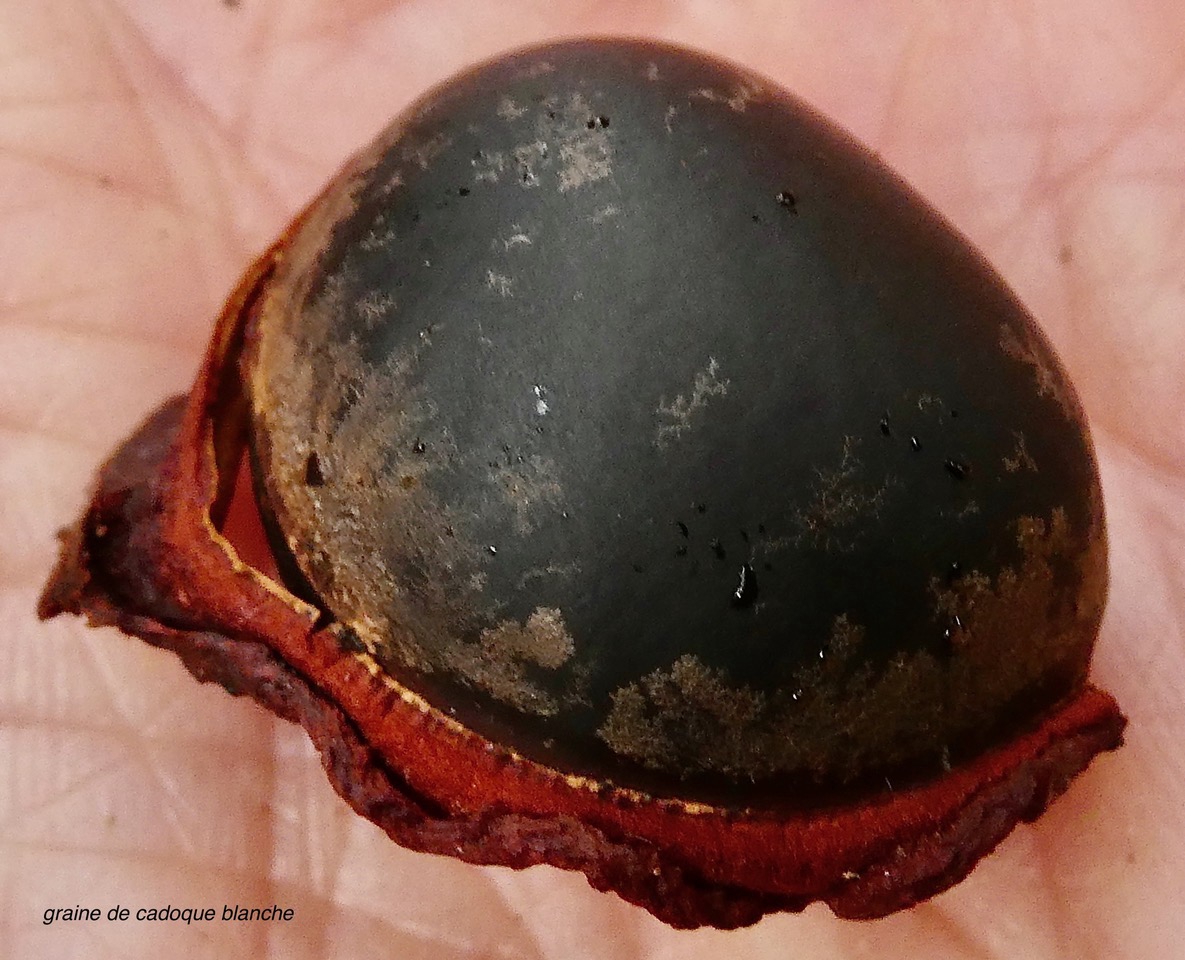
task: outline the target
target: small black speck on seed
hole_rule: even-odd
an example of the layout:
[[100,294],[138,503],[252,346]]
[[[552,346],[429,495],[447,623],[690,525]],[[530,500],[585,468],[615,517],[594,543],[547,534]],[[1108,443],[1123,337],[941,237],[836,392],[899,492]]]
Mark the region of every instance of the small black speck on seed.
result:
[[634,563],[630,565],[635,573],[644,573],[644,567],[640,564]]
[[695,507],[698,513],[702,514],[706,513],[707,509],[706,504],[702,503],[697,503]]
[[687,538],[689,537],[689,529],[685,522],[680,521],[676,521],[676,526],[677,526],[682,537]]
[[762,524],[758,524],[757,530],[760,535],[765,535],[766,529],[764,523],[760,523]]
[[950,409],[950,418],[959,418],[959,411],[956,409]]
[[675,555],[678,557],[682,557],[687,556],[688,552],[688,547],[685,545],[681,545],[676,548]]
[[788,191],[781,191],[776,195],[776,199],[779,205],[793,213],[797,213],[797,202],[794,194]]
[[466,197],[470,195],[470,189],[465,187],[458,188],[458,195],[462,197]]
[[761,222],[760,218],[758,214],[752,214],[751,217],[752,222],[759,224]]
[[715,555],[719,559],[726,559],[726,551],[719,539],[713,538],[709,545]]
[[750,541],[749,535],[746,530],[742,529],[739,532],[742,539],[747,545]]
[[445,532],[446,536],[450,537],[455,537],[455,531],[453,525],[447,525],[445,528]]
[[960,460],[950,458],[944,461],[944,466],[949,473],[955,478],[960,480],[965,479],[969,471],[967,465]]
[[308,456],[305,467],[305,485],[313,487],[319,487],[324,485],[325,479],[323,470],[319,456],[316,452],[312,452]]
[[346,651],[357,653],[362,653],[366,652],[366,648],[358,634],[352,627],[342,625],[338,630],[337,635],[339,646]]
[[888,415],[886,414],[880,421],[879,426],[881,433],[886,437],[891,436],[891,429]]
[[426,449],[426,445],[421,439],[417,439],[413,446],[413,451],[418,454],[423,454]]

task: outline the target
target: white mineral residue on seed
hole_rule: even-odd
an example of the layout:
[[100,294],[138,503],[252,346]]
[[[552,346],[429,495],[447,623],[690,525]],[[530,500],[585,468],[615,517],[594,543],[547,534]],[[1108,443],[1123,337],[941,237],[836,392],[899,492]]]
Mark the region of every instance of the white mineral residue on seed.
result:
[[534,78],[554,72],[555,68],[551,62],[546,61],[542,61],[532,65],[523,71],[522,76],[528,78]]
[[389,295],[380,293],[376,291],[369,291],[356,301],[355,307],[357,315],[368,329],[373,329],[383,321],[394,311],[396,304],[394,299]]
[[669,135],[673,132],[673,121],[678,113],[678,109],[673,104],[668,106],[664,118],[664,128]]
[[726,104],[733,112],[744,113],[747,107],[762,90],[757,86],[739,85],[731,96],[726,95],[718,91],[707,88],[702,88],[692,92],[692,96],[712,102]]
[[483,152],[471,160],[471,165],[474,169],[475,182],[497,183],[501,174],[504,170],[506,165],[505,156],[500,152],[487,153]]
[[595,224],[603,223],[606,220],[616,216],[620,213],[620,208],[615,204],[608,204],[593,213],[590,218],[591,222]]
[[571,96],[564,115],[573,122],[573,127],[563,138],[559,146],[560,168],[558,172],[560,192],[567,192],[607,178],[612,172],[609,133],[600,121],[591,119],[598,113],[581,93],[576,93]]
[[544,389],[541,385],[534,385],[533,392],[536,399],[535,406],[536,412],[539,416],[543,416],[547,414],[549,410],[549,405],[543,397]]
[[1006,355],[1029,366],[1035,378],[1038,394],[1043,397],[1048,397],[1057,403],[1068,419],[1075,420],[1078,414],[1077,402],[1056,367],[1056,361],[1051,358],[1047,348],[1033,331],[1023,326],[1018,330],[1007,324],[1001,324],[999,346]]
[[547,144],[545,140],[536,140],[532,142],[521,144],[513,149],[513,155],[516,167],[515,174],[521,187],[527,189],[537,186],[539,182],[539,176],[538,169],[548,157],[549,153]]
[[520,106],[510,96],[503,96],[499,102],[496,111],[497,115],[501,118],[508,121],[515,120],[527,113],[527,108]]
[[581,565],[574,560],[564,564],[549,563],[543,567],[534,567],[524,572],[519,578],[517,585],[520,590],[533,581],[553,577],[564,579],[570,579],[581,572]]
[[1038,472],[1038,466],[1028,450],[1025,434],[1019,431],[1013,431],[1014,441],[1014,447],[1011,455],[1003,457],[1002,464],[1007,472],[1014,473],[1022,469]]
[[815,468],[816,478],[809,501],[795,512],[794,518],[798,531],[793,538],[777,538],[766,542],[767,550],[776,551],[792,542],[799,546],[807,544],[817,548],[840,553],[850,552],[857,546],[870,518],[878,517],[894,484],[889,478],[868,477],[863,474],[864,466],[856,452],[861,441],[851,436],[844,436],[839,465]]
[[652,82],[659,80],[660,73],[657,64],[652,62],[648,65],[646,75],[648,80]]
[[580,136],[572,138],[560,145],[560,157],[563,164],[559,172],[560,192],[567,192],[607,178],[611,173],[610,154],[603,131],[589,131],[588,136]]
[[380,187],[379,191],[382,196],[387,196],[398,188],[403,186],[404,182],[403,178],[402,171],[396,169]]
[[523,624],[511,619],[482,631],[479,647],[465,650],[473,662],[467,675],[490,694],[526,712],[542,716],[553,715],[559,708],[557,701],[528,676],[528,668],[532,666],[553,671],[565,665],[575,655],[575,643],[558,608],[536,607]]
[[[595,112],[581,93],[572,94],[561,113],[556,109],[549,110],[550,116],[539,118],[535,125],[535,139],[518,145],[506,155],[500,152],[479,152],[471,161],[476,182],[498,183],[504,176],[511,177],[524,189],[538,187],[545,172],[553,172],[558,179],[560,192],[566,192],[606,178],[611,174],[611,153],[607,130],[597,121],[590,130],[588,123]],[[506,120],[518,120],[528,110],[509,98],[503,98],[496,110]],[[556,130],[557,116],[567,128]],[[546,103],[550,107],[559,107],[553,98]]]
[[690,429],[692,415],[706,407],[711,397],[726,396],[730,380],[719,377],[719,364],[716,358],[709,356],[707,368],[696,373],[690,394],[680,394],[671,401],[661,398],[656,411],[658,415],[670,418],[671,422],[660,424],[655,442],[660,448]]
[[434,136],[426,141],[409,145],[403,149],[403,159],[412,160],[423,170],[427,170],[434,159],[440,155],[452,143],[451,139],[441,133]]
[[504,275],[496,273],[492,270],[487,270],[487,275],[486,284],[488,288],[505,298],[513,296],[512,291],[512,279]]
[[393,229],[376,227],[367,233],[359,242],[359,247],[366,252],[374,252],[388,247],[397,238]]
[[546,457],[532,455],[519,462],[499,465],[490,470],[489,479],[513,511],[516,530],[521,534],[532,533],[542,513],[563,509],[564,492],[559,480],[559,473],[554,461]]
[[[504,250],[507,251],[514,247],[521,246],[529,246],[533,244],[529,234],[519,231],[501,241]],[[512,227],[512,229],[517,229],[517,227]]]

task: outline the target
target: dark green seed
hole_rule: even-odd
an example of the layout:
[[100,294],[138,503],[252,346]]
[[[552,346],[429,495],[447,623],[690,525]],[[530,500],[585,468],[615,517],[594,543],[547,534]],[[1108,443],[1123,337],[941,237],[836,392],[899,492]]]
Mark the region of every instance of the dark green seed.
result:
[[[1017,299],[959,234],[870,153],[796,99],[739,69],[672,47],[624,40],[559,44],[486,64],[439,87],[374,143],[299,227],[254,311],[249,388],[257,481],[278,555],[291,543],[319,545],[289,558],[331,619],[358,632],[384,671],[482,736],[555,768],[648,791],[741,806],[766,794],[809,804],[858,783],[882,784],[971,755],[1029,722],[1083,680],[1106,592],[1105,542],[1096,469],[1080,408],[1055,355]],[[734,584],[719,537],[691,552],[670,534],[670,518],[690,510],[716,531],[758,530]],[[1007,471],[1019,434],[1039,471]],[[917,438],[961,452],[938,469]],[[363,322],[377,301],[392,305],[381,322]],[[935,654],[943,623],[951,651]],[[955,554],[966,576],[942,567]]]

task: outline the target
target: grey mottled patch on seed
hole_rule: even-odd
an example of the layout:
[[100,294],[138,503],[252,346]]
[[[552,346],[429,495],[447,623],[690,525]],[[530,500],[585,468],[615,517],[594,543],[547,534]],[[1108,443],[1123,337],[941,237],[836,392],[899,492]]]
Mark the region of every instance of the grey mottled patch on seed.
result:
[[839,552],[849,552],[855,548],[863,532],[867,531],[867,519],[879,515],[891,487],[889,479],[871,482],[861,476],[862,462],[856,454],[860,441],[847,435],[843,440],[839,463],[832,467],[816,467],[810,500],[793,514],[799,530],[794,542],[798,545],[809,544],[821,549]]
[[720,365],[715,357],[709,357],[706,367],[696,373],[690,391],[668,401],[665,397],[660,398],[656,413],[660,420],[655,440],[656,446],[663,447],[676,440],[692,427],[694,415],[706,407],[712,398],[726,396],[730,381],[720,376]]

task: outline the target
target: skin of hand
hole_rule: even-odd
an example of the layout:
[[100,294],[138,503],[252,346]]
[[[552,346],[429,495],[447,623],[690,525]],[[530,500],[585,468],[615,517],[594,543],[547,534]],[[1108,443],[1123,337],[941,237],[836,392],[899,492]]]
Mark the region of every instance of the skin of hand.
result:
[[[637,957],[1133,958],[1177,955],[1185,934],[1185,453],[1185,19],[1174,1],[961,4],[808,0],[470,3],[465,0],[188,0],[0,0],[0,602],[0,955],[16,957],[475,957],[618,960]],[[876,149],[977,243],[1045,326],[1079,389],[1094,429],[1111,527],[1112,598],[1095,661],[1094,680],[1115,694],[1131,718],[1126,748],[1100,759],[1036,825],[1021,827],[960,886],[912,910],[875,923],[840,922],[819,906],[735,932],[676,932],[571,873],[476,868],[399,849],[334,796],[303,733],[249,703],[193,681],[173,656],[70,617],[38,624],[32,610],[56,552],[54,531],[77,515],[99,462],[155,404],[188,388],[219,305],[239,273],[345,158],[423,89],[476,59],[552,36],[625,31],[683,42],[745,63],[804,96]],[[269,906],[293,907],[291,922],[106,920],[109,908]],[[42,923],[47,908],[101,907],[104,920]]]

